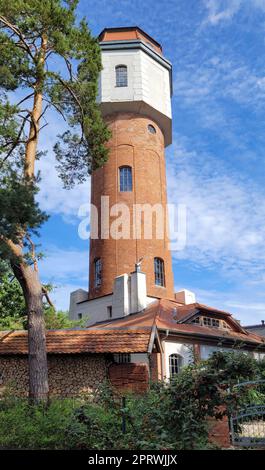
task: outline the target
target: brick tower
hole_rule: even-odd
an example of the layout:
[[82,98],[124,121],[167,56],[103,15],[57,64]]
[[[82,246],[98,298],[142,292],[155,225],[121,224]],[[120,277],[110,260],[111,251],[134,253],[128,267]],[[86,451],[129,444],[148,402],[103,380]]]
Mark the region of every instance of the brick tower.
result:
[[[135,271],[135,263],[142,258],[141,271],[146,274],[147,296],[154,298],[173,298],[174,294],[171,254],[169,248],[167,230],[167,202],[164,148],[171,143],[171,64],[163,57],[161,46],[138,27],[104,29],[99,37],[102,54],[103,69],[100,76],[99,98],[102,114],[112,132],[112,137],[108,144],[110,150],[108,162],[101,168],[93,172],[91,187],[91,202],[99,211],[99,239],[90,239],[89,300],[110,295],[113,291],[114,280],[117,276]],[[128,208],[129,218],[126,234],[113,237],[105,233],[107,227],[122,214],[114,208],[116,204],[124,204]],[[135,224],[137,209],[141,203],[150,205],[145,214],[140,216],[142,223],[139,236],[139,226]],[[109,221],[101,221],[103,211],[102,196],[109,196],[108,204],[111,211]],[[151,207],[163,208],[159,216],[155,210],[148,213]],[[148,238],[144,237],[144,224],[149,227]],[[97,221],[91,220],[92,226]]]

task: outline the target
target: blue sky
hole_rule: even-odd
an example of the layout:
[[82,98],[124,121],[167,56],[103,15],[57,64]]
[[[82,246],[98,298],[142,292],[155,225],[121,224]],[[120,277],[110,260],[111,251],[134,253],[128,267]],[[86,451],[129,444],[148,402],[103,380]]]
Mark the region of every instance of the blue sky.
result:
[[[176,289],[185,288],[195,291],[198,301],[230,311],[245,324],[258,322],[265,317],[265,157],[265,0],[168,0],[164,2],[153,0],[116,0],[95,2],[80,0],[79,17],[85,16],[93,33],[97,35],[105,27],[138,25],[162,44],[164,54],[173,64],[174,95],[172,100],[173,118],[173,143],[167,150],[168,196],[169,202],[187,204],[187,245],[183,251],[173,253],[175,283]],[[51,150],[56,136],[63,128],[59,118],[53,120],[42,136],[41,145],[50,150],[41,163],[42,179],[39,201],[41,205],[51,216],[41,231],[41,241],[46,257],[40,268],[43,279],[54,283],[57,287],[53,295],[58,308],[67,309],[70,291],[80,287],[88,288],[88,241],[78,237],[79,205],[89,202],[90,181],[69,191],[64,190],[56,174],[54,158]]]

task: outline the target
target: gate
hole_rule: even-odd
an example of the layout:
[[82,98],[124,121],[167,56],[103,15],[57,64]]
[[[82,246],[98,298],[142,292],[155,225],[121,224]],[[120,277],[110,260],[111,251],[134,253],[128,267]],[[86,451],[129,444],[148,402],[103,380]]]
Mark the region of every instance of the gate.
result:
[[[235,385],[232,389],[244,387],[250,390],[255,390],[260,393],[254,393],[253,403],[249,402],[244,404],[235,412],[230,415],[230,429],[232,445],[242,447],[265,447],[265,380],[258,380],[260,381],[245,382]],[[259,403],[255,403],[255,399],[257,401],[258,398]]]

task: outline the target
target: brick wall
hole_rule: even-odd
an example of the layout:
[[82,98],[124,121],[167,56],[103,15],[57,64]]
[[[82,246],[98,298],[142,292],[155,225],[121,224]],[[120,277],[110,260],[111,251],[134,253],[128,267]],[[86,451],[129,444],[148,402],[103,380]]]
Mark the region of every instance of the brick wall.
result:
[[231,447],[230,436],[229,425],[227,416],[223,416],[222,420],[217,420],[213,418],[209,419],[209,441],[214,444],[221,448],[226,448]]
[[[130,235],[126,238],[127,234],[116,240],[112,237],[108,239],[101,239],[101,226],[99,232],[99,238],[90,240],[90,278],[89,294],[90,298],[98,297],[112,292],[114,278],[119,275],[134,271],[135,263],[140,257],[144,258],[140,269],[147,274],[147,294],[161,298],[173,298],[174,291],[171,254],[169,248],[166,226],[166,204],[167,200],[164,149],[164,139],[161,129],[152,119],[140,115],[127,113],[109,116],[106,120],[112,132],[112,137],[108,143],[110,149],[109,158],[105,165],[93,172],[91,182],[91,202],[98,208],[99,216],[99,226],[101,219],[101,196],[109,196],[109,202],[110,208],[117,203],[127,205],[131,220],[126,225]],[[159,224],[163,229],[162,238],[158,238],[161,234],[156,237],[155,225],[156,217],[154,216],[148,225],[152,230],[151,239],[144,239],[144,220],[143,215],[141,220],[142,236],[134,237],[133,228],[133,204],[160,204],[164,209],[163,220],[164,224]],[[119,167],[124,165],[132,166],[133,188],[132,192],[119,192]],[[164,260],[165,268],[165,287],[156,286],[154,276],[154,257],[159,257]],[[94,262],[95,258],[102,258],[102,282],[100,287],[94,288]],[[151,134],[148,130],[149,123],[155,127],[157,133]],[[117,215],[110,217],[110,225],[117,219]],[[116,227],[119,232],[121,227]]]
[[[73,396],[85,393],[93,392],[106,378],[106,367],[104,355],[96,354],[92,355],[48,355],[48,362],[50,395]],[[28,362],[26,357],[18,356],[3,357],[0,357],[0,393],[5,390],[6,386],[10,386],[17,396],[27,395],[28,389]]]
[[127,364],[111,364],[109,368],[109,378],[112,385],[121,391],[127,391],[139,393],[143,393],[147,391],[149,386],[149,377],[148,366],[145,364],[137,364],[129,363]]

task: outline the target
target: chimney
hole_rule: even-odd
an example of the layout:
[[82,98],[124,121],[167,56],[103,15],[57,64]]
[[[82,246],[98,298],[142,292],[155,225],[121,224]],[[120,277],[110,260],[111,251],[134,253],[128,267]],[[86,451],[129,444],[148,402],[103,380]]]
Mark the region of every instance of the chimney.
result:
[[136,313],[141,311],[145,309],[147,304],[147,299],[146,278],[146,274],[136,269],[130,276],[130,313]]
[[71,291],[70,297],[69,316],[71,318],[75,320],[78,307],[77,306],[78,303],[81,302],[88,300],[88,292],[83,289],[79,289],[72,292]]
[[123,274],[123,275],[116,277],[114,281],[113,297],[112,304],[112,317],[117,318],[128,315],[130,313],[129,310],[129,278],[128,274]]
[[183,290],[176,293],[175,294],[175,301],[182,304],[187,305],[192,304],[196,302],[196,298],[194,293],[188,290],[184,289]]

